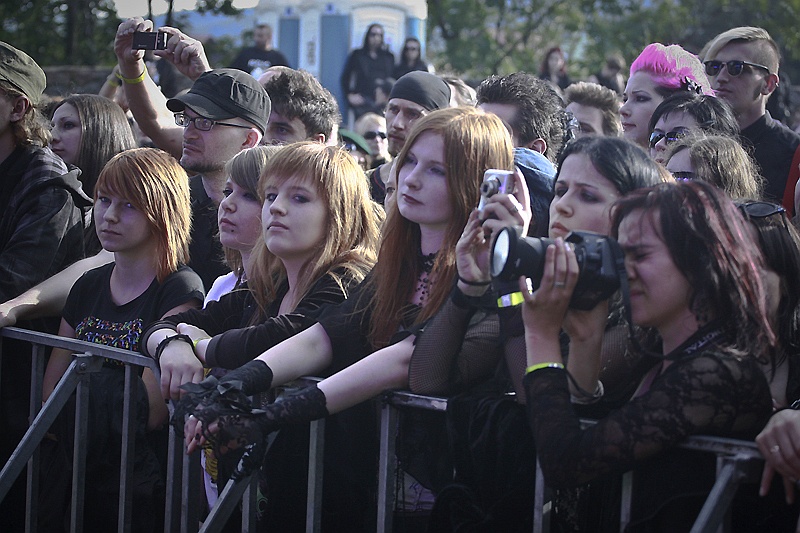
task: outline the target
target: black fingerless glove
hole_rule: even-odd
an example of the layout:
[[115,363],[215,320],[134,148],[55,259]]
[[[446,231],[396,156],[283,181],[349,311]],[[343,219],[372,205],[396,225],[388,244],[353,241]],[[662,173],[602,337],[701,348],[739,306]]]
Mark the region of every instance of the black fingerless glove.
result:
[[201,416],[218,404],[224,404],[249,411],[251,404],[248,397],[258,392],[269,390],[272,384],[273,373],[267,364],[259,360],[253,360],[226,374],[220,379],[210,376],[198,383],[184,383],[180,388],[186,392],[176,406],[173,414],[172,425],[180,432],[187,416],[194,415],[201,419],[208,419],[208,416]]

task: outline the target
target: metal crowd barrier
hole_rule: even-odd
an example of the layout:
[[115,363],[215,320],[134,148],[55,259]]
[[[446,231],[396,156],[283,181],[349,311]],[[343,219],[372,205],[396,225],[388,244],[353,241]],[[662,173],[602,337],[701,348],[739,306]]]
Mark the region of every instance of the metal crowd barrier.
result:
[[[0,337],[18,339],[32,343],[31,426],[0,473],[0,502],[27,464],[27,480],[26,531],[36,531],[39,469],[38,445],[72,393],[76,391],[75,435],[76,443],[86,439],[88,403],[87,375],[100,369],[105,357],[125,364],[124,416],[121,466],[118,532],[129,532],[131,527],[132,461],[135,429],[129,423],[135,419],[135,402],[130,401],[135,384],[132,366],[149,367],[159,377],[159,370],[153,360],[133,352],[16,328],[2,328]],[[201,525],[202,482],[198,451],[191,455],[183,453],[183,436],[170,429],[166,500],[165,531],[186,533],[219,531],[242,500],[242,532],[255,531],[255,504],[256,490],[251,478],[229,483],[224,487],[216,504]],[[740,483],[757,479],[763,459],[754,442],[698,436],[687,439],[680,447],[716,454],[717,479],[692,529],[692,533],[724,531],[728,508]],[[377,533],[391,533],[395,495],[395,435],[399,407],[445,411],[447,399],[417,395],[406,392],[391,392],[384,395],[381,408],[378,486]],[[320,529],[324,435],[324,420],[311,422],[311,429],[307,499],[307,533],[318,533]],[[42,384],[46,346],[64,348],[77,354],[46,404],[42,405]],[[82,532],[86,448],[74,445],[71,518],[71,532]],[[550,496],[537,462],[535,499],[532,506],[534,533],[549,533]],[[632,473],[623,475],[620,530],[624,530],[630,518]],[[298,384],[307,384],[317,380],[305,377]]]

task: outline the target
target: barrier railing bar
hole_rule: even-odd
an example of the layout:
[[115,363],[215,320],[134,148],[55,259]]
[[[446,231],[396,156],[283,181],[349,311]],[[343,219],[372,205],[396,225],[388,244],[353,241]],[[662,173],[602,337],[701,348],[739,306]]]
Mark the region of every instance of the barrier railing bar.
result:
[[620,515],[620,532],[623,532],[627,527],[631,519],[631,509],[633,494],[633,471],[629,471],[622,474],[621,479]]
[[[35,530],[35,513],[38,490],[36,451],[38,444],[69,398],[73,390],[77,390],[75,437],[77,442],[85,442],[87,427],[85,422],[88,396],[88,372],[100,370],[104,356],[131,365],[149,367],[159,376],[157,364],[153,360],[129,351],[17,328],[5,328],[0,331],[0,336],[24,340],[34,344],[33,389],[40,391],[31,393],[31,414],[36,414],[33,422],[15,451],[0,473],[0,501],[4,498],[11,485],[28,461],[28,530]],[[693,436],[681,443],[678,447],[717,454],[720,466],[717,480],[692,531],[715,531],[725,518],[736,488],[754,462],[764,460],[754,442],[703,436]],[[396,426],[398,406],[444,411],[447,405],[447,399],[400,392],[390,392],[385,395],[381,416],[380,442],[380,458],[377,531],[391,533],[394,502],[394,480],[391,472],[394,465],[394,433]],[[200,464],[189,467],[189,458],[182,453],[183,438],[170,430],[170,468],[183,462],[182,475],[168,480],[165,524],[167,531],[176,531],[175,524],[180,523],[180,532],[195,533],[199,524]],[[324,424],[315,429],[312,425],[312,439],[310,443],[307,531],[316,532],[320,527],[322,462],[324,447]],[[41,345],[54,346],[78,353],[46,404],[36,413],[41,398],[41,377],[45,351]],[[83,483],[85,476],[85,447],[76,445],[74,461],[71,527],[73,531],[82,531]],[[240,482],[226,486],[217,505],[212,509],[201,530],[211,532],[221,511],[229,507],[228,516],[251,483]],[[534,531],[547,532],[549,528],[545,487],[537,462],[537,488],[534,515]],[[123,504],[123,492],[127,502],[131,499],[131,487],[125,487],[120,494],[120,532],[130,527],[130,503]],[[131,400],[133,375],[129,365],[126,369],[126,403],[131,402],[130,409],[136,408]],[[621,521],[629,519],[629,506],[621,508]],[[130,473],[121,472],[121,481],[127,486],[130,482]],[[173,504],[178,499],[181,516],[176,518]],[[132,427],[124,431],[126,441],[132,439]],[[253,526],[243,517],[243,532]],[[133,448],[126,452],[123,443],[123,457],[132,457]],[[199,463],[199,451],[191,457]],[[132,412],[124,417],[132,422]],[[630,486],[623,491],[630,493]]]
[[746,478],[745,468],[753,461],[750,457],[733,456],[720,458],[721,467],[718,472],[716,481],[692,528],[690,533],[712,533],[718,530],[724,519],[741,481]]
[[4,498],[18,476],[57,416],[59,411],[66,403],[81,379],[81,373],[88,370],[87,360],[92,358],[84,355],[73,360],[61,381],[55,389],[47,403],[39,412],[17,447],[10,457],[0,473],[0,501]]
[[[37,530],[39,479],[38,452],[39,444],[75,390],[76,396],[74,443],[85,442],[88,437],[88,373],[99,371],[105,358],[116,360],[126,365],[126,379],[133,383],[132,365],[152,368],[158,380],[159,370],[154,360],[130,351],[44,333],[10,327],[0,330],[0,336],[22,340],[33,344],[33,357],[31,363],[31,378],[30,411],[33,421],[17,447],[0,472],[0,499],[3,499],[27,462],[29,466],[26,493],[26,531]],[[75,443],[73,447],[73,470],[70,525],[72,531],[83,531],[83,509],[85,501],[86,447]],[[41,407],[42,382],[45,346],[59,347],[74,353],[74,358],[45,405]],[[132,446],[135,431],[130,427],[123,432],[120,499],[119,531],[129,531],[132,513],[132,489],[131,485],[132,465],[128,465],[127,457],[132,457],[133,448],[127,449],[126,442]],[[126,385],[125,410],[122,423],[132,423],[137,419],[132,415],[135,404],[130,397],[133,387]],[[128,474],[124,472],[125,467],[129,469]]]
[[[26,533],[33,533],[38,531],[38,500],[39,488],[40,454],[38,445],[28,461],[26,497]],[[32,357],[30,403],[29,420],[35,420],[42,407],[42,390],[45,359],[45,347],[41,345],[32,345]]]
[[130,481],[133,477],[133,471],[135,452],[135,423],[137,419],[137,406],[132,396],[135,391],[135,376],[130,365],[125,365],[122,430],[122,446],[120,468],[120,489],[118,509],[118,531],[125,533],[130,533],[131,527],[132,499],[132,490]]
[[392,467],[396,466],[395,457],[395,444],[394,433],[397,426],[398,414],[392,403],[396,395],[387,395],[381,407],[379,464],[378,477],[378,496],[377,525],[376,532],[381,533],[392,533],[393,512],[395,497],[395,478]]
[[[180,478],[181,480],[181,492],[182,496],[181,505],[181,533],[194,533],[198,530],[198,526],[200,519],[200,496],[199,491],[202,484],[202,469],[200,461],[200,456],[203,452],[200,448],[188,455],[183,453],[182,469]],[[177,436],[181,447],[183,441],[182,437],[179,433]]]
[[251,484],[257,482],[254,473],[236,482],[230,480],[227,482],[219,498],[200,529],[200,533],[216,533],[221,531],[231,514],[237,506],[245,491]]
[[[88,374],[82,374],[77,386],[76,395],[75,424],[73,446],[73,470],[71,504],[71,532],[79,533],[84,531],[85,480],[86,470],[87,446],[80,445],[88,440],[88,421],[89,393]],[[98,371],[103,362],[100,358],[92,357],[90,362]],[[78,356],[72,361],[78,361],[82,358]]]
[[168,432],[167,465],[167,472],[171,474],[171,479],[168,479],[166,484],[165,505],[164,530],[166,532],[180,531],[181,523],[181,513],[173,511],[181,509],[181,501],[182,487],[181,482],[183,459],[183,439],[171,427]]
[[252,478],[245,491],[242,497],[242,524],[241,533],[251,533],[257,531],[257,523],[256,510],[258,491],[258,477],[257,475]]
[[311,422],[309,437],[309,453],[308,476],[306,522],[306,533],[320,533],[321,529],[323,473],[324,457],[324,446],[325,420],[321,419]]

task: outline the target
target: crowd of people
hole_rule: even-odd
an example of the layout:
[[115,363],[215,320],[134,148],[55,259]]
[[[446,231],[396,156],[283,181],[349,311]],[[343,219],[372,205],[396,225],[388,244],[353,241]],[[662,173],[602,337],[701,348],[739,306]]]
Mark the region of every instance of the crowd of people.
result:
[[[800,507],[794,495],[800,468],[800,236],[794,224],[800,174],[800,135],[770,116],[766,105],[779,83],[780,48],[764,29],[738,26],[717,35],[696,55],[676,44],[649,43],[629,64],[615,54],[588,80],[571,82],[561,47],[546,50],[539,72],[489,76],[476,87],[432,73],[414,36],[405,39],[399,64],[385,47],[383,26],[372,23],[342,73],[342,88],[356,119],[350,132],[334,96],[309,72],[292,69],[271,44],[271,28],[261,25],[233,68],[211,68],[200,41],[170,26],[166,48],[152,53],[191,82],[189,89],[166,96],[148,68],[144,52],[131,47],[135,31],[153,31],[153,22],[134,17],[120,24],[113,44],[118,62],[101,95],[77,94],[47,102],[45,73],[25,51],[0,41],[0,270],[0,327],[14,325],[143,353],[158,363],[160,378],[146,368],[135,379],[132,531],[160,531],[165,510],[165,441],[170,425],[202,459],[204,509],[212,510],[225,484],[255,474],[259,531],[305,531],[309,421],[326,418],[320,510],[322,531],[374,531],[376,521],[379,442],[374,399],[393,389],[449,398],[445,414],[402,409],[397,426],[395,531],[530,531],[537,456],[552,495],[552,531],[619,531],[620,474],[633,469],[632,509],[625,531],[689,531],[714,481],[715,459],[676,446],[693,434],[754,440],[765,460],[761,482],[741,485],[731,507],[731,531],[796,531]],[[73,448],[87,448],[84,527],[103,532],[117,527],[125,366],[107,359],[90,378],[88,442],[73,442],[70,402],[42,442],[40,531],[62,531],[69,521]],[[28,426],[31,371],[24,342],[3,340],[0,461],[7,461]],[[0,504],[4,530],[24,531],[26,491],[20,479]],[[51,396],[73,358],[67,350],[53,349],[44,374],[43,398]],[[304,375],[323,378],[309,387],[291,386]]]

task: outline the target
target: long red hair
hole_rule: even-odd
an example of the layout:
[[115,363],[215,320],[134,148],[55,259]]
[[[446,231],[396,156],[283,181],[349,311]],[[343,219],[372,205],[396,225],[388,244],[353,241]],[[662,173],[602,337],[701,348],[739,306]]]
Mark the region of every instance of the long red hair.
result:
[[[425,305],[416,318],[416,324],[427,320],[439,310],[450,293],[456,275],[455,246],[466,224],[469,214],[479,201],[479,190],[485,170],[492,168],[513,170],[513,146],[507,130],[499,118],[471,107],[458,107],[437,110],[419,120],[413,127],[395,163],[398,170],[403,167],[409,150],[423,133],[434,132],[443,138],[445,149],[444,158],[449,199],[452,209],[452,217],[446,229],[446,235],[436,257],[431,275],[432,283]],[[420,230],[418,225],[401,216],[396,203],[390,203],[383,231],[383,239],[371,280],[373,291],[369,340],[376,350],[386,345],[402,323],[403,313],[415,291],[420,272],[418,257],[420,250]]]

